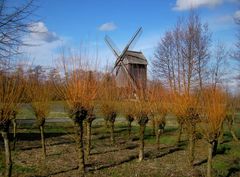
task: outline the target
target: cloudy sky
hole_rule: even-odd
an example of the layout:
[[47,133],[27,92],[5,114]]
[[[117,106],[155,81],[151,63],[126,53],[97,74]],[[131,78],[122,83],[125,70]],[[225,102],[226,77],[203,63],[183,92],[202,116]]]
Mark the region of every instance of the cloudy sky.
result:
[[53,59],[57,57],[62,46],[71,48],[75,50],[82,48],[88,48],[92,58],[98,55],[99,59],[103,65],[107,63],[112,63],[115,58],[104,42],[104,37],[107,33],[121,50],[139,26],[143,27],[143,34],[133,49],[143,51],[148,58],[152,58],[154,49],[164,32],[172,27],[179,17],[185,16],[189,13],[189,9],[194,8],[200,15],[203,22],[207,22],[213,35],[213,43],[217,41],[223,41],[230,49],[234,44],[236,29],[233,18],[240,18],[240,0],[130,0],[77,0],[45,0],[41,1],[37,1],[38,9],[35,14],[39,21],[33,25],[34,29],[41,32],[23,37],[29,42],[36,45],[33,47],[26,47],[23,49],[27,54],[29,58],[34,59],[34,63],[48,66],[52,64]]

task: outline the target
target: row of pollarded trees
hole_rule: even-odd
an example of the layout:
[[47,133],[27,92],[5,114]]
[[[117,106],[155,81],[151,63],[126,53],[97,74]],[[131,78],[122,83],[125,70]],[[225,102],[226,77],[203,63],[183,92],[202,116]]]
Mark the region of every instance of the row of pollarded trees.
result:
[[12,72],[8,70],[1,70],[0,73],[0,130],[4,141],[5,153],[5,163],[6,161],[5,168],[5,172],[6,176],[11,176],[12,166],[12,162],[10,145],[9,138],[9,130],[10,124],[16,109],[18,108],[19,102],[22,96],[22,94],[24,90],[24,86],[17,72]]
[[[193,166],[194,158],[194,150],[196,138],[197,127],[199,128],[212,149],[209,148],[209,152],[214,150],[222,131],[223,123],[225,116],[231,131],[237,141],[237,137],[232,130],[233,121],[229,121],[229,114],[232,119],[238,101],[234,100],[221,89],[212,85],[208,87],[204,86],[201,91],[194,91],[187,94],[169,91],[160,82],[152,81],[147,90],[137,92],[138,99],[132,99],[130,89],[126,89],[122,90],[116,87],[115,78],[108,73],[101,75],[96,72],[90,70],[80,63],[81,59],[72,58],[70,63],[62,71],[63,75],[56,75],[51,79],[39,69],[29,70],[24,74],[23,70],[19,69],[15,71],[1,72],[1,110],[2,114],[1,121],[1,130],[5,141],[6,161],[6,175],[10,177],[11,171],[11,162],[10,149],[8,135],[10,121],[17,112],[19,104],[28,102],[31,106],[35,116],[41,135],[42,149],[44,158],[46,155],[44,131],[45,120],[49,112],[50,101],[53,95],[51,90],[54,89],[60,97],[67,102],[69,109],[69,116],[73,119],[76,138],[76,144],[79,155],[79,174],[84,176],[85,168],[85,154],[90,159],[91,141],[91,126],[93,121],[96,117],[95,112],[98,107],[104,117],[107,125],[110,130],[110,140],[113,145],[115,141],[114,134],[114,123],[117,115],[122,114],[125,116],[128,122],[129,137],[131,133],[131,123],[135,120],[139,126],[139,134],[140,138],[139,145],[139,161],[144,160],[144,134],[146,126],[149,120],[154,121],[154,126],[156,137],[156,145],[159,150],[160,135],[163,131],[166,121],[166,115],[172,113],[175,115],[188,134],[189,146],[189,162]],[[83,139],[83,132],[87,132],[87,140],[85,146]],[[209,170],[211,164],[212,152],[209,156]],[[86,126],[87,131],[83,131]],[[84,127],[84,121],[87,123]]]
[[226,95],[225,91],[219,88],[215,89],[214,87],[210,86],[208,87],[204,87],[201,92],[194,93],[188,94],[190,95],[184,94],[173,94],[173,112],[181,123],[179,128],[180,130],[184,127],[188,136],[188,155],[189,163],[193,168],[195,156],[195,145],[197,136],[197,132],[200,132],[209,145],[208,156],[208,161],[207,176],[211,176],[211,172],[212,156],[217,145],[222,130],[221,128],[226,117],[227,111],[227,104]]
[[[153,62],[153,75],[163,83],[166,88],[171,92],[171,99],[170,101],[172,106],[171,110],[175,115],[179,124],[179,136],[178,140],[180,140],[183,127],[188,134],[189,146],[189,162],[191,166],[193,166],[194,158],[194,152],[197,129],[200,127],[202,133],[209,144],[208,171],[207,176],[211,176],[211,164],[212,154],[215,154],[218,142],[221,135],[224,120],[228,120],[231,130],[234,117],[234,108],[230,106],[234,100],[227,96],[223,88],[223,81],[226,74],[225,66],[226,60],[229,56],[224,45],[219,43],[216,48],[214,55],[210,52],[211,36],[207,24],[202,24],[199,16],[195,13],[191,12],[188,18],[179,20],[175,27],[173,29],[166,32],[156,48],[155,55]],[[234,131],[232,134],[235,137]]]
[[9,140],[9,129],[11,120],[15,119],[21,104],[30,104],[32,112],[33,112],[36,118],[36,124],[40,131],[43,155],[44,159],[46,155],[44,132],[45,121],[48,116],[50,109],[50,102],[55,95],[52,94],[54,89],[57,91],[58,97],[66,101],[69,108],[69,116],[73,119],[76,135],[76,141],[79,151],[79,171],[82,176],[84,172],[84,166],[83,137],[83,120],[86,120],[87,124],[89,137],[88,146],[90,152],[90,145],[91,124],[95,117],[93,113],[94,106],[93,102],[96,98],[97,88],[95,76],[91,71],[87,71],[83,68],[75,63],[72,62],[73,65],[68,65],[66,70],[62,71],[66,74],[61,78],[59,74],[54,77],[49,77],[46,72],[42,67],[36,67],[32,69],[23,70],[20,66],[17,70],[5,68],[1,68],[0,79],[1,84],[0,89],[1,100],[0,105],[1,116],[0,117],[0,129],[4,140],[6,161],[5,170],[5,176],[11,176],[12,168],[11,150]]
[[[194,158],[194,151],[196,136],[196,127],[202,125],[211,125],[207,122],[217,120],[214,130],[214,139],[209,140],[215,148],[222,129],[222,124],[225,114],[233,116],[228,116],[228,124],[231,129],[232,127],[236,102],[229,96],[227,102],[223,95],[218,101],[214,101],[221,92],[216,84],[212,84],[210,88],[203,86],[201,90],[192,90],[188,92],[178,92],[173,89],[168,89],[164,88],[161,82],[153,81],[145,92],[141,90],[137,91],[138,99],[132,99],[131,94],[131,89],[126,88],[122,90],[116,87],[115,78],[108,73],[102,75],[90,69],[83,59],[79,56],[72,57],[62,56],[59,67],[54,73],[46,75],[40,66],[33,69],[29,69],[26,73],[20,68],[16,70],[2,71],[1,85],[2,103],[12,106],[7,109],[6,107],[1,108],[3,113],[8,110],[9,114],[3,114],[2,118],[6,118],[7,122],[1,121],[4,126],[7,125],[7,132],[8,130],[10,121],[17,112],[18,105],[22,102],[29,102],[35,115],[41,134],[41,139],[44,158],[46,154],[44,135],[44,123],[49,111],[49,102],[53,96],[52,91],[54,88],[58,97],[66,101],[69,108],[69,114],[75,124],[76,141],[79,154],[79,173],[83,176],[85,169],[85,157],[83,145],[83,121],[86,121],[87,135],[86,154],[89,158],[91,146],[91,125],[95,117],[94,111],[96,107],[100,109],[106,121],[106,125],[110,128],[111,142],[114,143],[114,123],[117,115],[121,112],[127,118],[129,127],[128,130],[130,136],[132,120],[136,120],[140,128],[139,160],[142,161],[144,157],[144,132],[149,119],[154,123],[157,147],[159,148],[159,142],[160,136],[164,128],[166,121],[165,121],[167,113],[171,112],[176,116],[180,126],[181,131],[183,126],[188,133],[189,143],[189,162],[193,166]],[[5,135],[6,143],[6,160],[8,159],[6,167],[6,174],[10,174],[11,170],[11,159],[8,139]],[[222,106],[222,113],[217,114],[216,111],[213,115],[208,107],[214,108],[214,106]],[[210,129],[202,132],[208,140],[207,133]],[[11,96],[16,96],[10,100]],[[209,91],[210,95],[206,96]],[[15,99],[13,103],[10,102]],[[8,84],[8,78],[10,83]],[[211,98],[211,100],[206,99]]]
[[44,76],[42,72],[38,72],[37,73],[38,69],[32,70],[31,69],[26,72],[24,70],[20,65],[14,70],[8,64],[8,67],[1,67],[1,75],[0,80],[1,84],[0,87],[1,93],[0,91],[1,98],[0,105],[1,105],[0,109],[1,113],[0,120],[0,124],[2,136],[4,140],[5,150],[5,159],[6,163],[5,168],[5,176],[11,176],[12,167],[11,150],[9,140],[9,130],[11,121],[13,122],[14,134],[14,140],[13,149],[15,148],[16,136],[16,117],[22,104],[29,103],[36,118],[36,122],[41,134],[41,138],[43,153],[43,157],[47,156],[46,155],[44,131],[45,120],[48,116],[51,97],[49,90],[50,86],[50,81],[42,77]]
[[[180,130],[185,130],[188,136],[188,157],[190,166],[194,168],[195,152],[195,145],[197,138],[197,134],[201,133],[208,144],[208,161],[207,176],[212,176],[211,170],[212,162],[212,158],[216,151],[217,146],[223,132],[223,124],[226,119],[229,123],[229,116],[234,119],[234,114],[231,113],[237,109],[229,106],[230,103],[234,104],[234,100],[230,97],[224,89],[213,84],[204,85],[201,90],[197,90],[186,93],[173,92],[163,88],[162,84],[158,82],[152,82],[144,94],[138,93],[138,100],[129,99],[120,100],[122,112],[128,121],[128,132],[131,132],[131,124],[134,119],[139,125],[140,129],[139,135],[140,139],[139,143],[139,161],[142,161],[144,157],[144,134],[146,126],[149,120],[154,121],[154,127],[156,138],[156,145],[159,150],[159,139],[166,123],[166,115],[170,113],[174,114],[180,124]],[[239,140],[234,133],[234,131],[232,131],[233,138],[237,141]],[[232,130],[233,123],[231,120],[229,129]],[[235,106],[238,106],[235,102]],[[177,138],[179,142],[180,138]]]

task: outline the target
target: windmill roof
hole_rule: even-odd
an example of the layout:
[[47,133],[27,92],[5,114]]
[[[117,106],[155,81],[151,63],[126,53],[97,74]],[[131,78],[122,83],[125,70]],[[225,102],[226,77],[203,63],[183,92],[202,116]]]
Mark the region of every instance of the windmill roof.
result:
[[125,65],[126,64],[130,64],[128,63],[133,64],[140,64],[147,65],[148,63],[146,58],[145,57],[142,52],[136,51],[127,51],[125,55],[126,56],[124,60]]

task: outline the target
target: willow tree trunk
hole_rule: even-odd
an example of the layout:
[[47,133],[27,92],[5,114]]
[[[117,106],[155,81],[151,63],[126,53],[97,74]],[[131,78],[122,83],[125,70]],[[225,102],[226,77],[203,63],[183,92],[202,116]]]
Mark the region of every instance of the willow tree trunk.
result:
[[86,122],[86,130],[87,128],[86,133],[87,133],[86,137],[87,141],[86,142],[87,144],[86,149],[86,153],[87,157],[89,157],[91,152],[91,130],[92,122]]
[[106,130],[108,130],[109,126],[108,121],[108,119],[104,118],[104,122]]
[[231,131],[230,131],[234,140],[235,141],[239,141],[239,140],[236,135],[234,131],[231,129]]
[[111,144],[115,144],[114,130],[114,121],[109,121],[110,125],[110,138]]
[[42,154],[45,159],[46,157],[46,150],[45,141],[44,130],[44,126],[42,125],[38,128],[40,128],[41,138],[42,150]]
[[13,150],[15,150],[16,143],[17,139],[16,135],[17,127],[16,118],[14,118],[12,122],[13,124]]
[[177,140],[176,144],[179,144],[181,140],[182,133],[183,125],[181,124],[179,124],[178,132],[177,136]]
[[228,121],[228,128],[232,136],[234,141],[239,141],[233,129],[233,119],[232,121]]
[[132,122],[133,121],[128,121],[128,138],[132,137],[131,136]]
[[155,133],[155,129],[156,123],[154,119],[154,118],[153,116],[151,121],[152,123],[152,134],[154,137]]
[[156,140],[157,150],[161,149],[160,148],[160,141],[161,129],[157,129],[155,133],[156,133]]
[[214,139],[216,140],[213,140],[212,145],[213,146],[212,149],[212,156],[215,156],[217,153],[218,143],[218,139]]
[[220,134],[218,139],[220,143],[223,143],[224,141],[224,128],[223,123],[222,123],[220,131]]
[[189,135],[189,150],[188,154],[189,162],[190,166],[193,166],[193,164],[195,157],[195,132],[196,134],[195,129],[197,127],[193,126],[189,128],[192,130],[190,130]]
[[214,144],[212,143],[208,143],[208,154],[207,169],[207,175],[205,176],[210,177],[212,177],[212,172],[211,174],[212,168],[212,159],[213,155],[212,157],[213,152],[213,148]]
[[140,125],[140,140],[139,144],[140,142],[139,147],[139,161],[142,161],[144,158],[144,136],[146,124],[142,124],[144,125]]
[[75,122],[75,128],[76,140],[78,149],[79,161],[79,176],[82,177],[84,176],[85,170],[85,160],[84,155],[83,138],[83,120],[79,120],[78,122]]
[[9,134],[9,129],[10,121],[8,121],[4,123],[3,128],[1,131],[2,136],[4,141],[5,153],[5,175],[6,177],[10,177],[12,172],[12,166],[11,151],[10,147]]

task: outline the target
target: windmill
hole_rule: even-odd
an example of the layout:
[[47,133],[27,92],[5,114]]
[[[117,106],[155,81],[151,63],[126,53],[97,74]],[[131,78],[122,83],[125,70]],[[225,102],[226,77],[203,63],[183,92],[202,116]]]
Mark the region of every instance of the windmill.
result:
[[117,85],[120,87],[125,87],[131,85],[134,90],[135,91],[136,91],[141,88],[144,89],[146,88],[147,74],[147,60],[141,51],[134,51],[130,50],[136,42],[137,40],[140,36],[142,32],[142,28],[139,28],[130,40],[125,47],[121,53],[109,36],[105,36],[105,41],[116,57],[116,60],[113,68],[112,73],[114,72],[116,76]]

